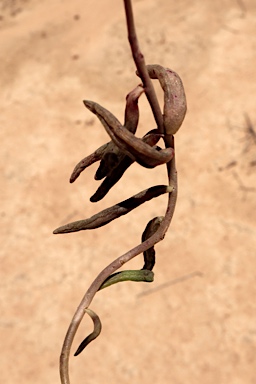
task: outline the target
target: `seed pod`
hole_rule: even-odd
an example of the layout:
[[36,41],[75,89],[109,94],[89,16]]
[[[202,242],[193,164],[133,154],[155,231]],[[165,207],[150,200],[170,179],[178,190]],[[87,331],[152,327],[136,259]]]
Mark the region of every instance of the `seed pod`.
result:
[[135,134],[138,125],[139,117],[138,100],[141,95],[144,91],[143,85],[139,85],[129,93],[126,98],[126,104],[124,122],[124,127],[129,131]]
[[[124,173],[133,162],[133,160],[129,156],[123,155],[119,157],[118,165],[114,168],[113,167],[94,194],[90,199],[91,202],[96,202],[102,199],[109,191],[120,179]],[[157,130],[155,129],[148,132],[142,139],[146,143],[151,146],[155,145],[163,135],[159,134]]]
[[151,79],[158,79],[162,88],[164,92],[164,108],[163,121],[166,134],[175,134],[180,127],[183,121],[186,114],[187,106],[186,101],[186,97],[182,81],[177,73],[168,68],[165,68],[160,65],[154,64],[156,65],[147,65],[148,72]]
[[165,193],[169,193],[171,187],[162,185],[151,187],[137,194],[132,197],[117,204],[98,213],[87,219],[76,221],[65,225],[55,229],[53,233],[56,234],[75,232],[82,230],[86,230],[98,228],[107,224],[117,218],[128,213],[142,204],[147,201],[148,201]]
[[71,175],[70,179],[70,183],[72,183],[78,178],[82,171],[94,163],[100,160],[106,151],[107,148],[109,144],[110,143],[106,143],[99,148],[92,154],[86,157],[79,162],[75,167]]
[[[123,155],[119,148],[111,141],[111,142],[105,144],[98,149],[92,154],[86,157],[77,164],[70,178],[70,183],[73,183],[79,176],[82,171],[89,166],[95,162],[101,160],[100,165],[95,175],[95,179],[99,180],[109,175],[113,168],[115,168],[118,163],[123,157]],[[144,91],[142,85],[139,85],[129,93],[126,98],[125,118],[124,127],[133,133],[136,132],[139,119],[138,99]],[[106,109],[105,111],[110,114]]]

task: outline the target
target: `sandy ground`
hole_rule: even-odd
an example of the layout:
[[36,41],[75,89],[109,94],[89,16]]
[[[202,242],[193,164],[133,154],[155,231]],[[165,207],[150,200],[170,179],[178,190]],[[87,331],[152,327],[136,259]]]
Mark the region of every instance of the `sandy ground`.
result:
[[[157,245],[157,264],[155,268],[155,281],[152,285],[129,283],[114,286],[98,294],[91,307],[100,315],[103,325],[102,334],[82,355],[71,359],[71,383],[88,383],[256,384],[256,263],[255,259],[256,237],[256,115],[255,111],[256,79],[256,0],[177,1],[165,0],[136,0],[134,7],[141,47],[148,63],[158,63],[176,70],[183,80],[187,95],[188,113],[176,140],[179,181],[179,197],[172,225],[164,241]],[[1,181],[1,358],[0,362],[1,382],[7,384],[58,383],[58,360],[64,335],[75,310],[86,289],[100,270],[113,259],[140,242],[140,236],[148,220],[165,212],[166,197],[154,200],[106,227],[93,231],[54,236],[52,230],[67,222],[87,217],[154,184],[166,182],[165,169],[146,170],[135,164],[103,201],[93,205],[89,200],[99,184],[93,178],[97,165],[85,171],[74,184],[68,184],[69,177],[76,163],[109,139],[97,119],[81,104],[83,99],[91,99],[107,107],[122,121],[126,94],[138,83],[126,35],[123,6],[121,0],[51,0],[1,0],[0,5],[0,35],[1,57],[0,63]],[[156,127],[144,96],[140,100],[141,117],[139,135]],[[90,319],[85,318],[74,342],[74,350],[92,328]],[[130,268],[140,268],[143,260],[140,256],[130,264]],[[161,91],[157,85],[157,92],[162,100]]]

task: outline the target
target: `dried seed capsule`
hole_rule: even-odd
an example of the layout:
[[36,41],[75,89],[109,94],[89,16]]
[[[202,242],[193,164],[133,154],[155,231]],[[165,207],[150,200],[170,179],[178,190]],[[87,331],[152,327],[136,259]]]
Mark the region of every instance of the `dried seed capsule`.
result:
[[[102,199],[109,191],[120,179],[129,166],[134,162],[129,156],[123,155],[122,154],[122,158],[120,155],[118,164],[114,169],[113,167],[94,194],[90,199],[91,202],[96,202]],[[155,145],[163,135],[159,134],[157,130],[155,129],[148,132],[142,139],[145,142],[151,146]]]
[[123,127],[113,114],[108,111],[95,102],[89,101],[84,101],[84,103],[88,109],[90,109],[99,119],[103,125],[112,140],[119,148],[123,152],[133,160],[136,161],[143,166],[150,168],[169,162],[173,158],[174,154],[174,150],[171,148],[167,148],[158,150],[145,143]]
[[[112,171],[123,158],[124,154],[120,150],[114,143],[112,140],[99,148],[92,154],[86,157],[79,162],[76,166],[70,178],[70,183],[73,183],[79,176],[82,171],[89,166],[95,162],[101,160],[100,164],[96,172],[95,177],[96,180],[99,180],[109,175]],[[140,96],[144,91],[142,85],[139,85],[129,93],[126,98],[125,120],[124,125],[125,128],[135,134],[137,128],[139,117],[138,100]],[[111,114],[109,111],[105,110],[107,113]]]
[[128,213],[132,210],[136,208],[143,203],[161,195],[165,193],[169,193],[171,187],[162,185],[151,187],[137,194],[132,197],[117,204],[98,213],[87,219],[76,221],[65,225],[58,228],[54,230],[54,234],[66,233],[75,232],[82,230],[86,230],[98,228],[107,224],[117,218]]
[[160,65],[154,64],[156,65],[147,65],[148,72],[151,79],[158,79],[162,88],[164,92],[164,108],[163,121],[166,134],[175,134],[180,127],[184,119],[187,110],[186,97],[182,81],[177,73],[168,68],[165,68]]
[[138,100],[141,95],[144,91],[143,85],[139,85],[129,93],[126,98],[126,104],[124,122],[124,127],[129,131],[135,134],[138,125],[139,117]]
[[81,172],[89,166],[98,161],[102,158],[109,144],[110,143],[106,143],[99,148],[92,154],[86,157],[79,162],[74,169],[71,175],[70,179],[70,183],[73,183],[79,176]]

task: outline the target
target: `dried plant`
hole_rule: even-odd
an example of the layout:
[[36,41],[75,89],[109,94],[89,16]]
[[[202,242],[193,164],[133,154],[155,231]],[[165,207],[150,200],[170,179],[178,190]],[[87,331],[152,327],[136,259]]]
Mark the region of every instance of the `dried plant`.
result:
[[[168,201],[165,216],[154,217],[147,225],[142,235],[142,242],[112,262],[97,276],[85,294],[69,326],[64,342],[60,358],[60,374],[62,384],[69,384],[69,358],[71,346],[78,327],[85,313],[90,316],[94,324],[94,331],[82,341],[77,350],[75,356],[82,352],[85,347],[101,333],[101,323],[99,317],[88,307],[98,291],[121,281],[141,281],[152,282],[154,277],[152,270],[155,263],[155,254],[154,245],[163,239],[173,217],[177,196],[177,174],[175,164],[174,141],[174,135],[180,127],[186,114],[186,98],[182,82],[179,76],[173,71],[160,65],[146,65],[139,46],[134,24],[131,0],[124,0],[124,4],[128,31],[128,36],[134,61],[137,69],[137,74],[143,82],[127,95],[124,124],[122,125],[112,113],[93,101],[83,101],[86,107],[97,116],[110,137],[110,141],[99,148],[92,154],[86,157],[77,164],[70,178],[71,183],[75,181],[83,170],[95,162],[101,161],[95,175],[96,180],[103,180],[100,186],[90,200],[96,202],[102,199],[119,180],[127,169],[134,161],[147,168],[151,168],[166,164],[168,181],[167,185],[157,185],[138,193],[132,197],[98,213],[89,218],[73,222],[56,229],[53,233],[57,234],[97,228],[105,225],[119,217],[126,214],[147,201],[166,193],[168,194]],[[158,129],[150,130],[142,139],[135,136],[138,124],[139,116],[138,99],[144,91],[153,113]],[[116,272],[120,267],[142,252],[144,256],[144,265],[141,270],[129,270]],[[162,114],[151,79],[158,79],[164,93],[164,105]],[[161,148],[156,145],[161,138],[164,142],[166,148]]]

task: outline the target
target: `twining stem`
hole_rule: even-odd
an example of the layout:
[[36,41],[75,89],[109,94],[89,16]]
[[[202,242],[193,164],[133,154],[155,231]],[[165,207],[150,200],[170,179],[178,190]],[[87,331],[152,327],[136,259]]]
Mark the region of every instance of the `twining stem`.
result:
[[100,319],[98,315],[90,309],[86,307],[85,311],[91,318],[93,320],[94,326],[94,331],[86,337],[83,341],[79,346],[77,350],[74,355],[75,356],[79,355],[88,344],[98,337],[101,332],[102,327]]
[[148,73],[145,62],[144,57],[140,49],[137,37],[134,21],[132,6],[131,0],[124,0],[125,13],[126,17],[127,26],[128,34],[128,39],[130,44],[133,57],[138,73],[144,85],[145,93],[150,105],[158,128],[160,133],[164,133],[162,113],[160,107],[153,85]]
[[[158,230],[150,237],[135,247],[116,259],[100,272],[87,291],[77,309],[69,327],[64,341],[60,357],[60,375],[62,384],[70,384],[69,375],[69,359],[71,347],[77,330],[89,306],[95,295],[106,279],[126,263],[139,254],[144,252],[163,239],[169,227],[173,216],[177,198],[177,174],[175,164],[175,156],[167,164],[167,169],[169,185],[172,191],[168,196],[168,203],[165,215],[159,226]],[[140,50],[135,29],[132,9],[131,0],[124,0],[125,9],[128,32],[128,36],[133,56],[137,69],[139,75],[142,80],[146,95],[152,110],[159,132],[164,135],[164,139],[166,148],[174,148],[174,139],[172,135],[168,135],[164,132],[163,119],[162,113],[156,96],[155,91],[146,67],[144,57]]]
[[86,308],[88,308],[95,295],[105,280],[113,273],[134,257],[150,248],[163,239],[169,227],[173,216],[177,198],[177,173],[175,165],[175,156],[170,162],[168,168],[168,173],[169,185],[173,187],[172,191],[168,196],[168,204],[165,216],[158,229],[151,237],[119,257],[102,270],[93,282],[85,294],[75,313],[67,332],[63,345],[60,357],[60,375],[62,384],[70,384],[69,375],[69,359],[71,347],[77,330],[84,316]]

